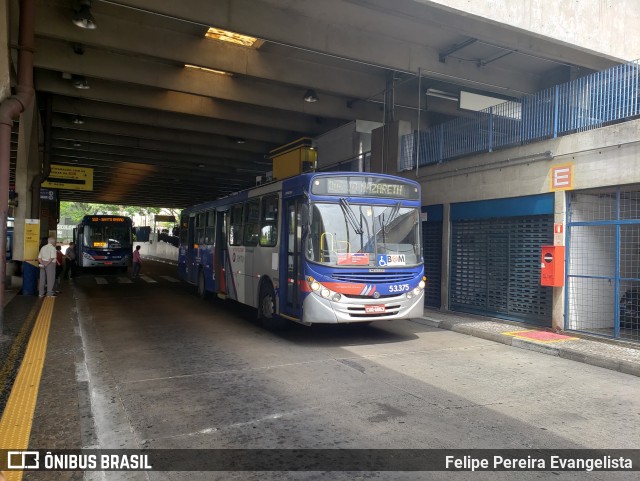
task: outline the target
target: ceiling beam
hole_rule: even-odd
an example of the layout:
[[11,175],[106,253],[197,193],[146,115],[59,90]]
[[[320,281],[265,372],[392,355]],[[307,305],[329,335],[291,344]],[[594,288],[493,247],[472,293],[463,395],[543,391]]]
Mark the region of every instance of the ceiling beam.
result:
[[[300,114],[239,103],[222,101],[195,95],[168,91],[130,84],[112,82],[96,79],[90,79],[91,88],[87,90],[74,89],[70,81],[63,79],[60,73],[46,70],[36,69],[35,84],[38,91],[48,92],[60,95],[96,100],[112,103],[203,116],[264,127],[278,128],[283,130],[300,132],[309,135],[316,135],[340,125],[345,122],[334,119],[323,119],[310,115]],[[242,136],[242,132],[238,132],[238,136]]]
[[96,3],[94,11],[100,30],[95,32],[75,27],[70,21],[71,9],[39,4],[36,10],[36,32],[37,36],[61,39],[114,51],[129,52],[137,56],[170,60],[179,65],[187,63],[242,75],[295,85],[303,89],[310,88],[325,92],[356,98],[368,97],[383,91],[385,86],[384,73],[373,75],[351,69],[351,62],[345,62],[344,67],[323,64],[320,56],[317,62],[289,57],[219,41],[211,40],[128,20],[126,14],[132,11],[128,9],[120,9],[123,15],[117,17],[100,13],[100,4]]
[[[52,129],[52,136],[54,140],[53,147],[81,150],[89,150],[127,154],[136,157],[141,157],[149,159],[182,158],[187,159],[195,163],[202,163],[208,160],[225,159],[238,162],[255,162],[261,165],[271,164],[263,156],[244,151],[224,149],[212,149],[190,144],[183,144],[167,141],[150,141],[133,137],[114,136],[103,134],[91,133],[91,140],[88,139],[88,134],[83,140],[77,135],[86,133],[65,129]],[[77,148],[76,143],[80,144]]]
[[[386,17],[378,12],[363,8],[357,9],[357,13],[349,14],[347,2],[328,1],[324,2],[301,0],[294,2],[287,2],[283,8],[281,0],[226,0],[214,2],[207,0],[187,0],[179,3],[169,0],[117,0],[117,4],[124,5],[201,24],[209,25],[254,36],[269,41],[278,42],[346,59],[358,61],[395,70],[417,74],[420,68],[426,77],[450,81],[510,95],[536,92],[540,80],[538,76],[524,72],[504,70],[494,64],[479,70],[473,63],[458,62],[440,63],[438,50],[421,42],[421,38],[403,39],[397,29],[390,33],[385,22]],[[322,11],[327,18],[318,17]],[[480,35],[469,35],[480,39]]]
[[35,44],[38,52],[33,63],[38,68],[75,74],[117,82],[125,82],[229,101],[247,103],[258,106],[317,116],[338,118],[350,120],[379,120],[381,116],[378,106],[365,102],[361,102],[351,108],[347,106],[348,98],[334,96],[327,94],[322,95],[321,101],[311,104],[303,100],[306,88],[290,87],[274,83],[261,82],[255,79],[217,74],[196,69],[191,69],[178,65],[152,61],[92,48],[85,48],[84,54],[78,55],[74,53],[68,42],[39,38]]
[[54,95],[53,100],[53,111],[74,115],[134,124],[138,124],[166,129],[179,130],[209,134],[213,134],[228,138],[237,136],[242,133],[242,139],[250,139],[268,143],[274,147],[286,144],[296,139],[296,132],[279,130],[274,128],[257,127],[249,125],[220,120],[151,109],[111,104],[97,101]]
[[77,139],[98,142],[101,137],[91,138],[94,133],[125,137],[121,142],[126,143],[126,138],[135,137],[140,139],[152,141],[156,140],[161,141],[168,139],[177,144],[188,144],[215,149],[227,149],[232,148],[236,150],[250,152],[263,155],[274,148],[272,144],[256,141],[248,140],[243,144],[238,144],[231,138],[181,130],[174,130],[166,128],[158,128],[132,123],[117,122],[87,117],[83,117],[83,125],[75,125],[71,116],[66,117],[56,114],[53,119],[52,126],[78,132]]

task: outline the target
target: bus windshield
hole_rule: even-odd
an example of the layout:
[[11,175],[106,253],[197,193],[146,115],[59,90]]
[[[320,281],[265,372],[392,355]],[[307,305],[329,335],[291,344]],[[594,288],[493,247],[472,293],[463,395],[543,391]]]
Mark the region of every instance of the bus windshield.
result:
[[338,203],[313,203],[311,207],[310,231],[306,241],[306,255],[308,260],[330,266],[397,267],[419,265],[422,261],[419,230],[419,212],[417,208],[402,207],[400,203],[389,205],[349,204],[344,198]]
[[108,224],[89,224],[84,227],[83,238],[84,246],[91,248],[127,248],[131,247],[131,227],[125,224],[110,225]]

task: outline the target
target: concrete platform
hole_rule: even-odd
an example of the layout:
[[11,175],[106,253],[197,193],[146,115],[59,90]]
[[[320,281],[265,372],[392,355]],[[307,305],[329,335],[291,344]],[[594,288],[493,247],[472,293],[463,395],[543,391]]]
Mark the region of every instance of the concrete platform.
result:
[[636,346],[631,343],[585,335],[568,331],[558,335],[531,325],[510,322],[479,316],[426,309],[423,318],[414,321],[430,326],[457,332],[515,347],[534,351],[633,375],[640,376],[640,343]]

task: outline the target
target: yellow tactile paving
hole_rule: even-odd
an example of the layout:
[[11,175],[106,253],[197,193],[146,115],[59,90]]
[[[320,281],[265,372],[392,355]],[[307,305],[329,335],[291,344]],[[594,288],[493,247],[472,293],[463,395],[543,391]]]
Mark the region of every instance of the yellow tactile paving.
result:
[[[27,450],[32,423],[46,352],[48,338],[55,298],[47,296],[43,303],[38,316],[19,371],[0,422],[0,449]],[[10,471],[4,473],[7,481],[21,481],[23,471]]]

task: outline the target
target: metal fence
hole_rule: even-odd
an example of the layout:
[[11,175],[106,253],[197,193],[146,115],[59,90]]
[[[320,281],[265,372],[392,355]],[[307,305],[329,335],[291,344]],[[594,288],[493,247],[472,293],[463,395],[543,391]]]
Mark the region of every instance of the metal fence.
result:
[[421,166],[434,164],[466,155],[487,152],[600,127],[640,115],[640,60],[583,77],[524,97],[519,101],[511,101],[440,124],[426,131],[414,132],[402,137],[399,170],[409,170],[415,168],[417,155]]
[[633,341],[640,341],[640,186],[575,192],[568,193],[568,213],[569,217],[567,243],[569,255],[566,295],[566,328]]

